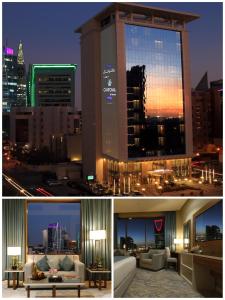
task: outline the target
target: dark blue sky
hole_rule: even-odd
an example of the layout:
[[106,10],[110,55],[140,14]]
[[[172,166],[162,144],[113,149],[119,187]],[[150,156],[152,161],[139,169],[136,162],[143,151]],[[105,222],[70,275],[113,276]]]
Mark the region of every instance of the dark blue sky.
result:
[[54,203],[30,203],[28,207],[28,240],[29,244],[34,245],[42,244],[42,230],[47,229],[49,224],[59,222],[60,225],[65,228],[68,233],[71,240],[77,239],[77,235],[80,231],[80,203],[60,203],[62,204]]
[[145,243],[145,226],[146,224],[147,241],[150,242],[154,242],[155,240],[155,236],[153,219],[149,217],[146,218],[134,219],[129,220],[125,219],[120,219],[118,222],[117,232],[118,238],[118,242],[120,242],[120,237],[125,237],[125,224],[127,223],[128,225],[127,230],[127,234],[128,236],[133,238],[134,239],[134,243],[139,244],[139,245]]
[[[56,3],[3,3],[3,45],[8,40],[8,46],[17,49],[20,38],[23,42],[24,46],[25,61],[27,65],[30,63],[78,63],[76,86],[76,106],[80,107],[80,55],[79,34],[74,34],[73,30],[95,15],[110,3]],[[222,3],[187,3],[144,3],[148,5],[196,13],[200,15],[200,19],[188,25],[188,29],[190,33],[190,50],[191,64],[192,86],[196,86],[204,72],[208,70],[209,80],[216,80],[222,78]]]
[[206,233],[206,225],[211,226],[215,225],[219,227],[221,232],[223,232],[223,222],[222,211],[223,213],[222,201],[220,201],[220,202],[207,210],[200,215],[196,218],[196,234],[199,234]]

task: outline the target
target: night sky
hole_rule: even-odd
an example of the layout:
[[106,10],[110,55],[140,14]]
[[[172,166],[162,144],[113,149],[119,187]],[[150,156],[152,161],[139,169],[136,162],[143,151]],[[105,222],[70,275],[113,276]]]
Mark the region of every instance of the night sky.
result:
[[[76,83],[76,107],[80,108],[80,55],[79,34],[74,34],[75,29],[89,19],[106,7],[110,2],[106,3],[3,3],[3,45],[7,39],[8,46],[17,50],[19,41],[22,40],[24,47],[25,62],[27,66],[31,63],[78,63]],[[200,19],[189,24],[188,29],[190,33],[190,52],[191,64],[192,86],[195,87],[205,71],[208,71],[209,80],[217,80],[222,78],[222,3],[144,3],[148,5],[196,13],[200,15]]]
[[60,226],[65,228],[68,233],[71,240],[75,240],[77,237],[77,232],[80,232],[80,203],[30,203],[28,207],[28,244],[35,245],[42,244],[43,239],[42,238],[42,230],[47,229],[49,224],[59,222]]
[[135,243],[139,245],[144,244],[145,242],[145,223],[146,225],[147,241],[150,242],[154,242],[155,240],[155,236],[153,219],[151,218],[135,219],[135,218],[131,220],[123,219],[122,219],[118,221],[117,233],[118,237],[118,244],[120,241],[120,237],[125,237],[125,224],[128,223],[127,234],[128,236],[133,238]]

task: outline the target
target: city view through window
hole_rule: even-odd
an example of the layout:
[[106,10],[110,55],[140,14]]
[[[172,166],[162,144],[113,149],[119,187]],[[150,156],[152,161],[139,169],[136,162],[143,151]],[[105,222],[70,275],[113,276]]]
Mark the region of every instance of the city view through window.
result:
[[223,221],[222,212],[223,210],[222,205],[222,201],[220,201],[220,202],[206,210],[206,211],[196,217],[196,241],[203,241],[218,240],[222,240],[223,231],[222,226],[222,219]]
[[66,253],[68,254],[80,252],[80,203],[29,203],[28,206],[27,220],[28,240],[28,250],[29,254],[44,254]]
[[162,215],[162,217],[152,218],[139,218],[119,219],[117,229],[117,241],[119,249],[125,248],[130,251],[141,251],[150,248],[156,248],[161,249],[165,247],[164,229],[165,225],[165,219]]

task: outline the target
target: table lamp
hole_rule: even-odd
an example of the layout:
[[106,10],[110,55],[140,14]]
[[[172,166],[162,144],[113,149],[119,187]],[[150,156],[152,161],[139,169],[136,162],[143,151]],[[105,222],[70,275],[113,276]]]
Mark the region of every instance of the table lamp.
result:
[[21,254],[21,247],[7,247],[7,254],[8,256],[12,256],[12,270],[16,270],[17,268],[18,261],[17,256],[20,256]]
[[182,243],[182,240],[177,238],[174,239],[175,249],[175,253],[176,251],[176,245],[178,245]]
[[[101,255],[99,255],[99,260],[97,256],[96,245],[97,243],[95,242],[100,242],[100,240],[105,240],[106,238],[106,230],[91,230],[90,233],[90,239],[93,240],[94,240],[95,246],[94,256],[95,256],[97,261],[98,267],[99,267],[103,266],[101,264]],[[93,260],[94,262],[94,259]]]
[[184,238],[184,247],[186,250],[189,246],[189,242],[190,242],[188,238]]

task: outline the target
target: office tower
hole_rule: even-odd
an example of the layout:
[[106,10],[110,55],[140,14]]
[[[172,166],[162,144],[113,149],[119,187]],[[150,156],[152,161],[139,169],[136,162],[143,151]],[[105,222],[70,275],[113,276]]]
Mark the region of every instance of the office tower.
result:
[[51,151],[52,158],[56,161],[65,161],[68,157],[72,160],[81,160],[81,147],[79,139],[81,139],[80,135],[81,127],[81,115],[71,107],[50,106],[48,107],[14,107],[11,111],[9,118],[10,118],[10,127],[9,125],[10,139],[11,143],[16,144],[21,147],[27,146],[30,149],[38,149],[46,147]]
[[60,226],[58,222],[57,223],[53,223],[48,225],[48,251],[56,252],[60,252],[61,251],[63,247],[62,246],[62,231]]
[[208,77],[206,72],[194,90],[192,90],[192,109],[193,131],[193,147],[195,152],[202,151],[206,151],[207,145],[211,144],[215,144],[217,146],[222,146],[222,113],[223,93],[222,80],[219,80],[210,82],[210,88],[208,82]]
[[44,229],[42,232],[42,238],[43,242],[42,243],[45,250],[45,252],[48,248],[48,229]]
[[17,102],[17,82],[18,78],[17,73],[17,58],[14,54],[14,50],[12,48],[4,47],[3,50],[3,71],[2,75],[3,75],[2,81],[3,85],[3,98],[2,107],[4,112],[9,112],[11,108],[11,107],[16,106]]
[[22,42],[20,41],[18,49],[17,60],[17,74],[18,78],[17,87],[17,101],[16,106],[20,106],[25,107],[27,102],[27,96],[26,77],[26,70],[24,61],[23,48]]
[[167,176],[189,176],[191,168],[192,146],[192,126],[191,95],[188,44],[188,35],[186,24],[198,18],[197,15],[147,6],[124,3],[116,3],[109,6],[93,18],[78,28],[76,32],[81,34],[82,102],[83,166],[83,175],[95,175],[100,182],[104,182],[111,185],[116,182],[117,186],[123,186],[128,189],[140,181],[156,179]]
[[222,147],[223,143],[222,141],[223,137],[223,81],[222,79],[210,82],[210,87],[212,103],[213,124],[213,133],[214,143],[217,145]]
[[28,106],[36,107],[39,106],[74,106],[75,98],[75,78],[76,64],[33,64],[29,66],[28,85]]

